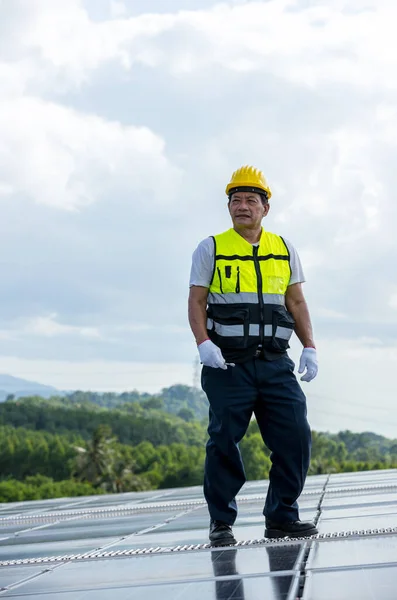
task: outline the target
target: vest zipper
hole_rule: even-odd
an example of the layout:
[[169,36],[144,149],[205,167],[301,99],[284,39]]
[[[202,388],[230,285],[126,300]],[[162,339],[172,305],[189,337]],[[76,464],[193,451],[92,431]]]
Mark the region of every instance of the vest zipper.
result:
[[240,268],[241,267],[237,266],[237,278],[235,291],[236,293],[240,293]]
[[257,284],[258,298],[260,309],[260,325],[259,329],[260,335],[260,342],[263,347],[264,341],[264,310],[263,293],[262,291],[263,287],[263,283],[260,265],[258,258],[258,253],[259,247],[254,245],[253,250],[253,256],[255,268],[257,279]]
[[222,283],[221,272],[221,271],[219,267],[217,267],[217,270],[219,278],[220,290],[223,295]]

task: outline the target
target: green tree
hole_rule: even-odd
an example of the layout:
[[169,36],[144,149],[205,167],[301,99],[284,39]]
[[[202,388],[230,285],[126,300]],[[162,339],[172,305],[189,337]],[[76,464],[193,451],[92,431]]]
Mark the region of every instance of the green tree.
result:
[[109,466],[107,473],[103,477],[101,487],[107,492],[114,493],[118,493],[136,491],[142,491],[150,488],[150,484],[148,480],[135,474],[134,471],[134,465],[127,463],[125,459],[122,456],[118,455]]
[[77,456],[75,463],[75,474],[78,480],[88,482],[95,486],[99,486],[104,480],[109,480],[114,456],[114,440],[110,427],[106,425],[100,425],[93,433],[92,440],[88,442],[87,447],[76,447]]
[[177,416],[187,422],[193,421],[195,417],[193,410],[189,408],[185,407],[183,407],[178,411]]
[[141,402],[141,404],[142,408],[147,409],[163,410],[164,408],[164,402],[161,398],[157,397],[152,397],[148,399]]
[[241,441],[239,445],[244,465],[246,476],[248,480],[259,480],[268,478],[271,465],[271,461],[265,452],[265,446],[260,434],[255,432],[254,434],[247,436]]

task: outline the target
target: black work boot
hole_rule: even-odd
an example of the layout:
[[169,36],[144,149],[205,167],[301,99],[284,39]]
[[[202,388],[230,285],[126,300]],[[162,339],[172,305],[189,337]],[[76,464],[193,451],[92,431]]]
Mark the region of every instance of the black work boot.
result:
[[276,538],[289,537],[294,538],[305,537],[309,537],[318,533],[318,530],[313,522],[290,521],[281,523],[274,522],[266,519],[265,538]]
[[225,523],[211,519],[210,523],[209,538],[213,546],[219,546],[236,544],[237,543],[234,537],[231,526]]

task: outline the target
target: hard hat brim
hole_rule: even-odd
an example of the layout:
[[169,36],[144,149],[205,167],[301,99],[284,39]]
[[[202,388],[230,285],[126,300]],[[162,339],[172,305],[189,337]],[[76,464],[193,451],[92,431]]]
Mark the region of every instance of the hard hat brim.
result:
[[230,197],[233,193],[242,192],[249,192],[258,193],[266,196],[267,200],[271,197],[271,193],[269,189],[262,188],[257,186],[247,185],[242,184],[237,186],[228,184],[226,188],[226,194]]

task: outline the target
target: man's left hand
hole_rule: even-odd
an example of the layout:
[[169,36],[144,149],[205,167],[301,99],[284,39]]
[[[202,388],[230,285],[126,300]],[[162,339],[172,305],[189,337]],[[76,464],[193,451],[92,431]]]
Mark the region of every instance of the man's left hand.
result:
[[301,381],[309,382],[315,378],[318,372],[318,368],[317,353],[315,348],[304,348],[300,360],[299,368],[298,372],[303,373],[306,368],[306,373],[301,377]]

